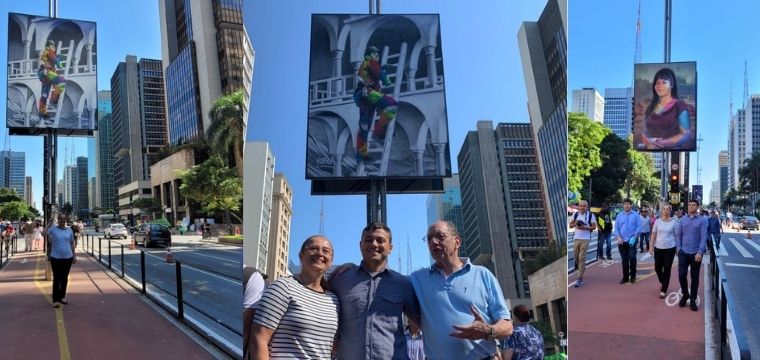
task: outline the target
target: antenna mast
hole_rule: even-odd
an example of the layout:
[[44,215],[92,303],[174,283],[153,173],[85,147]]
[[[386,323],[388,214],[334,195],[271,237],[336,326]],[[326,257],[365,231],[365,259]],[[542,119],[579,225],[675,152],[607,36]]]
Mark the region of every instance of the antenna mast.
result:
[[319,233],[320,235],[324,235],[324,197],[323,199],[322,197],[321,202],[320,218]]

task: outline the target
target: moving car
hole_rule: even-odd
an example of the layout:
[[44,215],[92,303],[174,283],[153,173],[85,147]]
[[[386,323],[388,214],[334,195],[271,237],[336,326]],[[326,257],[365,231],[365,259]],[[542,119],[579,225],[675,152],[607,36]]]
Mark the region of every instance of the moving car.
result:
[[105,228],[104,232],[104,236],[109,239],[117,237],[122,237],[127,240],[128,235],[126,227],[122,224],[118,223],[114,223]]
[[139,225],[133,235],[135,243],[141,244],[146,248],[148,248],[159,244],[169,248],[171,244],[171,232],[168,226],[161,224],[147,223]]
[[740,224],[741,228],[741,230],[760,230],[760,223],[759,223],[757,218],[753,216],[745,216],[741,222]]

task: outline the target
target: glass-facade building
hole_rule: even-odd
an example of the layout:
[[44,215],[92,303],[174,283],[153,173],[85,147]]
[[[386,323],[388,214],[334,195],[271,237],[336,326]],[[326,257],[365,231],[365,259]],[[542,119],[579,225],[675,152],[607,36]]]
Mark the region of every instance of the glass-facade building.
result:
[[185,47],[166,69],[167,103],[169,118],[168,128],[169,132],[169,143],[174,145],[190,141],[202,135],[202,121],[200,109],[200,96],[198,91],[197,70],[194,47],[192,43]]
[[105,211],[115,208],[116,190],[115,192],[113,172],[114,162],[112,130],[112,116],[111,95],[111,91],[98,91],[98,123],[96,151],[96,165],[98,169],[96,173],[96,178],[95,207]]
[[[429,194],[427,200],[427,213],[428,227],[438,220],[448,221],[454,224],[460,232],[464,230],[464,223],[462,211],[462,207],[461,192],[459,180],[459,174],[453,174],[451,178],[443,178],[443,194]],[[464,247],[460,247],[460,256],[464,256]]]
[[7,188],[14,189],[16,193],[22,200],[26,198],[25,187],[26,187],[25,164],[25,152],[4,150],[0,152],[0,158],[2,161],[2,166],[0,166],[0,181],[2,181],[1,186]]
[[89,206],[89,188],[88,165],[88,158],[83,156],[76,157],[76,178],[77,176],[76,185],[77,189],[76,194],[77,199],[76,203],[78,207],[73,210],[75,215],[81,218],[87,218],[90,211]]

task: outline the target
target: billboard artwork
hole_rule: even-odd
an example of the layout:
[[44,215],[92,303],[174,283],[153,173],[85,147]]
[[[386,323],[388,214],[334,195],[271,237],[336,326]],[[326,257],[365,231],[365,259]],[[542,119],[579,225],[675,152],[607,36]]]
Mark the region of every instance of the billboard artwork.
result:
[[427,178],[451,176],[442,54],[438,14],[387,15],[312,14],[308,107],[306,179]]
[[696,151],[696,135],[697,81],[696,62],[681,62],[674,63],[635,64],[633,139],[633,148],[644,151]]
[[93,22],[10,13],[8,17],[8,78],[6,124],[11,134],[32,135],[44,133],[48,129],[59,129],[60,135],[90,135],[96,128],[97,90],[96,24]]

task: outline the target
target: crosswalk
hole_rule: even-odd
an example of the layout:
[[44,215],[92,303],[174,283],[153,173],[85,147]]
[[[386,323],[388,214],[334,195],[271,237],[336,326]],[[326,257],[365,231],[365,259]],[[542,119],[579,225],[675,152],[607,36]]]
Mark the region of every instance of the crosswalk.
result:
[[720,257],[754,259],[760,259],[760,239],[756,238],[749,239],[740,237],[739,235],[729,235],[723,234],[721,241],[721,247],[718,253]]

